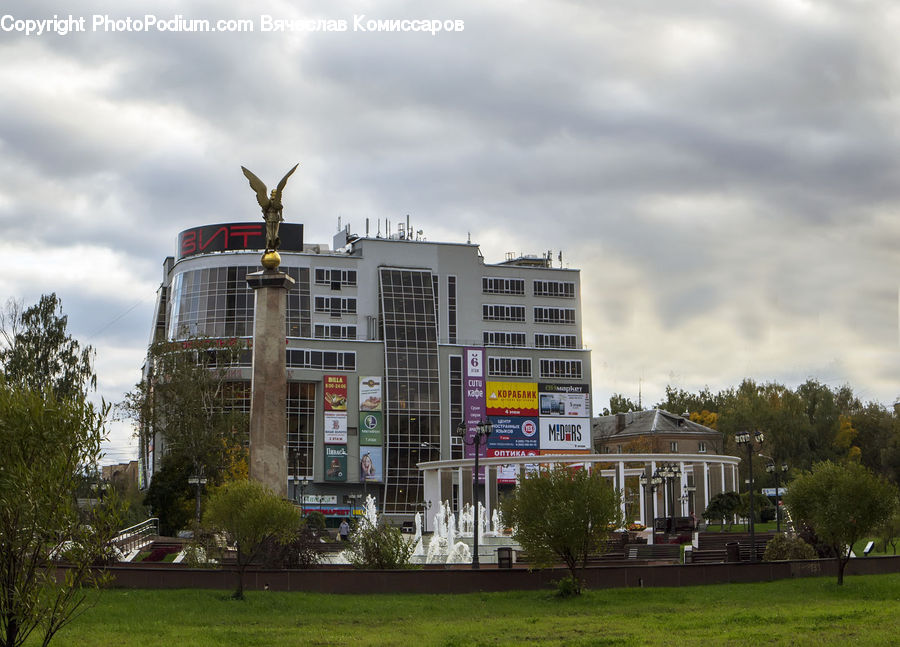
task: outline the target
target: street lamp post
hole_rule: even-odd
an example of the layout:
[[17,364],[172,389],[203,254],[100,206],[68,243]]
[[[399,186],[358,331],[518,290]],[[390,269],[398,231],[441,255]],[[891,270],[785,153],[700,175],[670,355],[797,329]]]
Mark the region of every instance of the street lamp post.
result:
[[306,477],[302,477],[299,481],[300,491],[299,501],[301,516],[303,518],[305,517],[304,502],[304,491],[306,487],[310,484],[310,480]]
[[473,513],[474,523],[473,546],[472,569],[480,569],[479,556],[479,529],[480,523],[478,507],[480,503],[480,497],[478,493],[479,462],[480,446],[492,434],[493,426],[489,421],[483,420],[476,425],[471,441],[466,440],[467,425],[464,420],[457,427],[454,433],[462,438],[464,443],[474,446],[473,493]]
[[770,458],[771,462],[767,464],[766,469],[767,473],[773,474],[775,482],[776,523],[776,531],[780,534],[780,496],[779,477],[781,473],[786,473],[788,469],[788,465],[786,463],[782,463],[779,471],[774,460]]
[[735,434],[735,441],[737,445],[746,447],[748,456],[749,484],[749,512],[750,546],[751,550],[750,561],[753,562],[757,561],[756,554],[755,529],[754,506],[753,468],[752,459],[754,448],[754,443],[761,446],[764,441],[764,433],[758,430],[752,434],[748,431],[739,432]]
[[199,525],[201,520],[201,487],[206,484],[207,480],[204,475],[204,471],[201,465],[201,467],[197,469],[195,474],[188,479],[188,483],[196,486],[195,495],[195,515],[197,524]]
[[646,473],[642,473],[639,478],[640,485],[643,489],[646,503],[648,504],[648,509],[645,513],[645,519],[648,512],[650,522],[645,525],[651,528],[650,539],[652,544],[653,534],[655,530],[654,525],[654,521],[656,514],[656,498],[655,493],[663,479],[656,472],[651,476]]

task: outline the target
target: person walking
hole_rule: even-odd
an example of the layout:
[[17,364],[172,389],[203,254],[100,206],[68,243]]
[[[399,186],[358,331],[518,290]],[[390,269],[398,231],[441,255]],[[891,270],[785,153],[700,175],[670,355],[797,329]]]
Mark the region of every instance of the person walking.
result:
[[339,533],[341,541],[348,542],[350,531],[350,527],[347,519],[345,518],[341,523],[339,527]]

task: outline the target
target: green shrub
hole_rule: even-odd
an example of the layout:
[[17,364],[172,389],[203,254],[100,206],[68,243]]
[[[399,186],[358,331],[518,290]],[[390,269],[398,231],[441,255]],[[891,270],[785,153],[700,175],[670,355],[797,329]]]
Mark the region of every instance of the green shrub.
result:
[[583,589],[580,580],[577,579],[571,576],[566,576],[556,582],[557,588],[556,596],[562,598],[567,598],[580,595]]
[[763,557],[763,561],[804,560],[817,558],[817,554],[814,548],[799,537],[790,537],[785,534],[775,535],[767,544]]
[[326,526],[326,519],[323,513],[317,510],[308,513],[305,517],[305,521],[306,525],[310,530],[317,531],[325,530]]
[[367,522],[360,524],[353,534],[348,552],[349,561],[354,567],[364,569],[387,569],[410,568],[410,562],[415,546],[405,538],[399,529],[385,524],[374,526]]

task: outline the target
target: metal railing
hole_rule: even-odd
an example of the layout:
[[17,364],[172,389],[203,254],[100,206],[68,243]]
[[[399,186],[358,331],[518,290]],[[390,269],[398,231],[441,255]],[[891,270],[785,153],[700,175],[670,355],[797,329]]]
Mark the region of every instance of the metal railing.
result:
[[110,543],[118,548],[126,554],[134,550],[139,549],[146,545],[150,544],[159,533],[159,518],[151,518],[145,521],[126,529],[119,531]]

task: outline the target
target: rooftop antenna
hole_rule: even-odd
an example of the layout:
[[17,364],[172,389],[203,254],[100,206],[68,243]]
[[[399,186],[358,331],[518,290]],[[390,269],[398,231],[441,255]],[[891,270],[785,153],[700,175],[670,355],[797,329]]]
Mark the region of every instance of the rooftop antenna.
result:
[[370,237],[369,236],[369,219],[368,216],[365,220],[365,230],[366,238]]
[[381,238],[380,219],[378,219],[377,224],[378,222],[377,237],[377,238]]
[[467,232],[467,244],[471,244],[471,232]]
[[406,216],[406,236],[407,240],[412,238],[411,231],[410,220],[410,216],[408,213]]
[[337,223],[338,225],[337,229],[340,233],[341,229],[341,216],[339,215],[337,219]]
[[643,411],[642,402],[642,378],[639,378],[639,387],[638,406],[640,411]]

